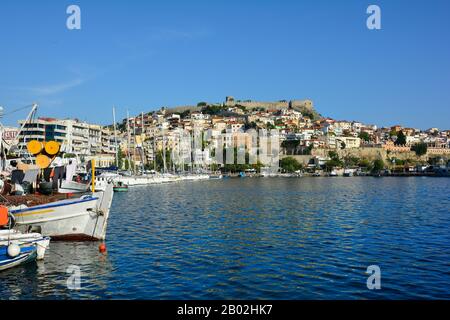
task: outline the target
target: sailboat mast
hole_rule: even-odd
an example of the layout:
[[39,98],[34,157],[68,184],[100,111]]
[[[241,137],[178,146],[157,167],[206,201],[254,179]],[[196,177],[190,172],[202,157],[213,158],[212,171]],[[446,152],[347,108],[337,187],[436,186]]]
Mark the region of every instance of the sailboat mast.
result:
[[156,133],[157,132],[153,131],[153,156],[154,168],[155,173],[156,171],[156,143]]
[[128,170],[130,169],[131,163],[130,151],[131,139],[130,135],[129,118],[129,112],[127,109],[127,152],[128,166]]
[[134,142],[133,143],[133,157],[134,161],[133,162],[133,172],[136,173],[136,141],[136,118],[134,118],[133,133]]
[[165,135],[164,128],[162,132],[163,134],[163,158],[164,172],[165,174],[167,169],[166,164],[166,148]]
[[117,144],[117,138],[116,125],[116,121],[115,108],[114,106],[112,110],[113,116],[113,124],[114,136],[115,154],[116,167],[118,168],[119,164],[118,157],[118,152],[119,152]]
[[145,159],[144,144],[145,137],[144,130],[144,114],[142,111],[141,116],[141,154],[142,168],[142,172],[144,172],[145,168],[144,159]]

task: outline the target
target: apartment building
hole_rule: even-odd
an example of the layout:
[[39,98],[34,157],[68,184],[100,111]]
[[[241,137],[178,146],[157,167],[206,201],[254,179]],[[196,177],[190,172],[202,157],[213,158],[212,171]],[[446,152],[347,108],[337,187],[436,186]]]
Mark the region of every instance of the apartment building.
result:
[[61,121],[67,126],[67,145],[68,147],[66,152],[73,153],[77,155],[90,155],[91,153],[89,142],[89,124],[84,122],[80,122],[77,120],[70,119]]
[[25,122],[25,120],[19,121],[19,126],[24,128],[18,135],[18,144],[19,150],[26,150],[27,143],[32,140],[37,140],[42,142],[49,141],[58,141],[61,145],[61,150],[66,153],[74,154],[78,156],[82,156],[106,154],[115,154],[116,150],[113,138],[113,134],[108,130],[99,125],[91,124],[74,119],[66,119],[62,120],[53,118],[39,118],[34,120]]
[[25,122],[25,120],[19,120],[19,126],[24,128],[18,135],[18,146],[20,150],[26,150],[26,146],[29,141],[34,140],[41,141],[41,142],[53,140],[59,142],[63,148],[67,148],[68,143],[67,134],[68,132],[67,125],[64,121],[52,118],[39,118],[32,121]]

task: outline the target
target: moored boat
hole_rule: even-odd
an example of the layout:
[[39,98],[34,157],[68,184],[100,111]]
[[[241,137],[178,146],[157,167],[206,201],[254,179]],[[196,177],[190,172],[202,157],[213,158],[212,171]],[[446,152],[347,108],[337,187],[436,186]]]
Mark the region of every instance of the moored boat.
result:
[[113,190],[115,192],[128,192],[128,185],[125,184],[119,181],[120,182],[114,183]]
[[36,245],[19,246],[15,245],[0,245],[0,271],[12,268],[36,260],[37,256],[37,250]]
[[331,177],[337,177],[338,175],[336,171],[332,170],[329,174],[328,176]]
[[44,259],[45,253],[49,245],[50,241],[50,237],[44,237],[38,233],[22,233],[16,230],[0,230],[0,246],[7,246],[13,244],[20,246],[31,246],[35,245],[36,247],[37,260],[41,260]]
[[354,175],[354,171],[349,169],[345,169],[343,175],[345,177],[352,177]]
[[89,240],[104,240],[106,237],[106,231],[109,214],[113,196],[113,185],[109,183],[105,186],[105,191],[96,192],[79,197],[56,201],[34,206],[28,206],[24,204],[9,207],[10,213],[14,216],[15,222],[14,229],[24,232],[37,232],[45,236],[49,236],[54,240],[74,240],[78,241]]
[[11,214],[10,216],[6,207],[0,207],[0,228],[8,227],[8,229],[0,229],[0,271],[24,264],[32,261],[44,259],[45,252],[49,245],[50,239],[49,237],[42,237],[39,233],[23,234],[15,230],[11,230],[10,228],[13,223]]

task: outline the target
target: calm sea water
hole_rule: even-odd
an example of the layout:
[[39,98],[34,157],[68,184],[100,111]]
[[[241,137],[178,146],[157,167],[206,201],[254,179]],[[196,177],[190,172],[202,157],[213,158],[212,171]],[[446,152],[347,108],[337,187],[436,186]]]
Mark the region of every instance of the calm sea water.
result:
[[[180,183],[133,188],[126,194],[115,194],[108,232],[108,255],[98,254],[98,243],[53,243],[44,261],[13,269],[0,273],[0,298],[6,299],[301,299],[450,299],[450,178],[383,178],[356,177],[352,178],[284,178],[262,179],[252,178]],[[369,265],[378,265],[381,269],[381,290],[373,291],[367,289],[365,272]],[[81,290],[68,290],[66,283],[69,275],[65,272],[71,264],[81,267]]]

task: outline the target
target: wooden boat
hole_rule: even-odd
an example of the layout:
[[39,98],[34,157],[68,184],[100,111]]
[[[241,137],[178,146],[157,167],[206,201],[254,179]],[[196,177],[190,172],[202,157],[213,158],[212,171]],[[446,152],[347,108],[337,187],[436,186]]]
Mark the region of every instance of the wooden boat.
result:
[[36,232],[46,236],[50,236],[54,240],[73,240],[77,241],[88,240],[104,240],[106,237],[106,231],[109,214],[113,196],[113,185],[108,183],[104,191],[91,193],[75,197],[64,199],[54,197],[42,196],[43,203],[36,205],[26,202],[9,206],[9,212],[13,215],[15,222],[14,229],[23,232]]

